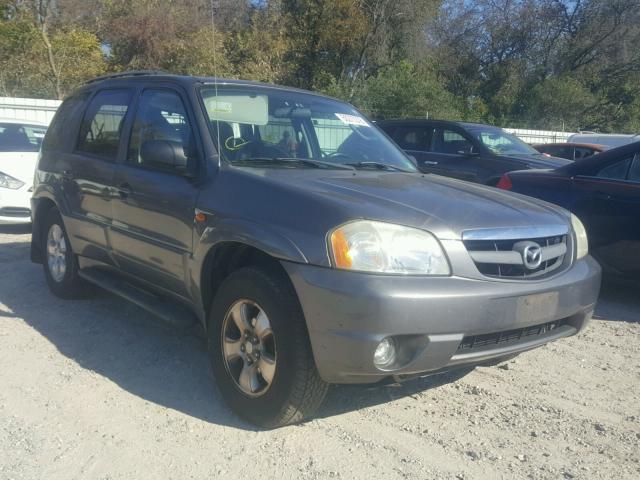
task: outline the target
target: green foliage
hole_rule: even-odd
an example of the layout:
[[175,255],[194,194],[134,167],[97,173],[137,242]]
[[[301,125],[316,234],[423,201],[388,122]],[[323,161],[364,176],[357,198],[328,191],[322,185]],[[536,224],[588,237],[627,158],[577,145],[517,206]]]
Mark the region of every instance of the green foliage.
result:
[[215,0],[197,0],[0,0],[0,95],[62,97],[85,80],[108,71],[139,69],[161,69],[184,74],[243,78],[318,90],[353,103],[374,118],[432,117],[478,121],[501,125],[572,130],[576,129],[640,132],[640,0],[466,0],[250,0]]
[[[370,116],[381,119],[411,117],[452,119],[461,116],[454,96],[447,92],[427,66],[422,64],[421,69],[406,61],[401,61],[396,64],[383,68],[375,75],[365,80],[356,91],[354,101]],[[344,98],[344,93],[337,88],[332,93],[336,93]]]
[[65,94],[72,91],[78,84],[105,73],[107,64],[100,46],[100,41],[94,34],[82,29],[74,29],[67,31],[58,31],[52,38],[53,53],[61,78],[60,85]]
[[[13,15],[6,15],[0,19],[0,95],[12,96],[57,97],[59,93],[63,95],[75,88],[78,84],[105,72],[106,64],[99,40],[97,36],[81,28],[59,28],[53,35],[49,35],[22,2],[9,8],[5,6],[5,11],[11,11]],[[55,64],[56,74],[52,71],[51,62]]]
[[524,100],[524,106],[519,113],[523,123],[534,127],[572,130],[576,130],[594,121],[589,112],[597,105],[597,97],[577,79],[567,76],[559,77],[551,77],[536,84],[526,91],[526,96]]
[[153,67],[181,74],[201,76],[215,76],[226,77],[233,76],[232,64],[228,61],[225,48],[223,35],[218,33],[214,36],[212,29],[207,26],[197,31],[167,42],[163,47],[163,55],[159,62]]

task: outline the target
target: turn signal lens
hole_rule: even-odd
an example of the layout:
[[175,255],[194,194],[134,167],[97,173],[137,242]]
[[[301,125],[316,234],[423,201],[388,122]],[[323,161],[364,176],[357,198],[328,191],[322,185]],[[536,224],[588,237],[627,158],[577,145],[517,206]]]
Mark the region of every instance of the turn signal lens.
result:
[[586,230],[584,226],[577,216],[571,213],[571,221],[574,232],[576,239],[576,258],[580,259],[584,257],[588,254],[588,239]]
[[350,253],[348,242],[344,233],[342,230],[335,230],[331,235],[331,241],[335,264],[336,267],[344,269],[351,269],[353,262]]

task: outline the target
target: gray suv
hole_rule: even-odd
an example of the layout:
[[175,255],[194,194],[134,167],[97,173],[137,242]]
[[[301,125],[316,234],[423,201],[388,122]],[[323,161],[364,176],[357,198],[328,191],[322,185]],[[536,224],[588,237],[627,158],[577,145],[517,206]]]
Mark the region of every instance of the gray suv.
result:
[[586,234],[578,219],[562,208],[516,194],[417,171],[411,160],[370,121],[348,104],[305,91],[240,81],[132,72],[91,80],[64,101],[45,137],[34,183],[32,260],[43,264],[48,287],[61,298],[84,297],[94,284],[134,302],[180,328],[201,325],[206,333],[211,365],[223,397],[240,416],[265,428],[301,421],[319,407],[330,383],[370,383],[497,361],[583,330],[592,314],[600,286],[600,266],[588,255]]

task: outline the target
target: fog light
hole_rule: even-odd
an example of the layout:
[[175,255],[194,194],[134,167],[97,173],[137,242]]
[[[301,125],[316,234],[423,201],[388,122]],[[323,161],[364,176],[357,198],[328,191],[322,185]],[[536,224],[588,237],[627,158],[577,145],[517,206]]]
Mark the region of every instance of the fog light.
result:
[[375,351],[373,359],[374,363],[377,367],[382,367],[390,365],[395,359],[396,354],[395,349],[395,341],[391,338],[385,338],[380,342]]

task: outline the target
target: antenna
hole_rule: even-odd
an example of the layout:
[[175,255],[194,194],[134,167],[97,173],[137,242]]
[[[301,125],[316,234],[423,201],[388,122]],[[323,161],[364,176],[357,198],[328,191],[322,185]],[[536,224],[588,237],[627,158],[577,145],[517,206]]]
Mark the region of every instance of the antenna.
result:
[[[217,107],[218,97],[218,77],[216,55],[216,38],[215,17],[214,10],[219,4],[218,0],[210,0],[211,25],[212,29],[213,57],[214,81],[215,103]],[[216,123],[216,134],[217,142],[216,147],[218,151],[218,167],[222,166],[221,165],[221,158],[220,135],[220,126],[218,120]]]

